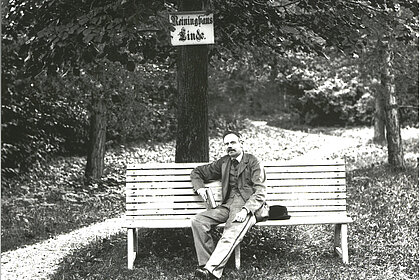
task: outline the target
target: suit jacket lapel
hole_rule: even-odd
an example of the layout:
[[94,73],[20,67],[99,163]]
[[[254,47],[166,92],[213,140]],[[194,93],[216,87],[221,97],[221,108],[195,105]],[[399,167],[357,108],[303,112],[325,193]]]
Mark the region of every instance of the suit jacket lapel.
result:
[[222,201],[224,201],[226,197],[228,191],[229,179],[230,162],[231,162],[228,157],[222,164]]
[[249,158],[248,154],[245,154],[245,152],[241,161],[238,166],[238,178],[240,175],[245,169],[248,163],[249,159]]

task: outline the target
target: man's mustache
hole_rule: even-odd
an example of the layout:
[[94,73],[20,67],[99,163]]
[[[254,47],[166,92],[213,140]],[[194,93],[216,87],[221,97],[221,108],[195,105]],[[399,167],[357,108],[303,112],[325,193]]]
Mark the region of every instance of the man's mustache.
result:
[[228,148],[227,152],[228,150],[228,152],[232,151],[236,151],[236,150],[232,148]]

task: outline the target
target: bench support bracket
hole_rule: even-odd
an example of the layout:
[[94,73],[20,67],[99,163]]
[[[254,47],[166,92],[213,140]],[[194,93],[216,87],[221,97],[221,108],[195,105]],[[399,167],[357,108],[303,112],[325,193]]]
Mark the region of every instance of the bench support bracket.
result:
[[348,264],[349,260],[348,253],[348,248],[347,235],[348,229],[347,224],[335,224],[334,239],[334,244],[335,252],[341,257],[344,264]]

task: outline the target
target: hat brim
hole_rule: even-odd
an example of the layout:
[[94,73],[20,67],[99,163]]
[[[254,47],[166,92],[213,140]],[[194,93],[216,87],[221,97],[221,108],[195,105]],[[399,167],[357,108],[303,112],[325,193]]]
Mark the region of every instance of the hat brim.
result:
[[284,220],[289,219],[292,217],[289,215],[284,215],[283,216],[279,216],[275,217],[277,216],[270,217],[270,215],[268,219],[271,220]]

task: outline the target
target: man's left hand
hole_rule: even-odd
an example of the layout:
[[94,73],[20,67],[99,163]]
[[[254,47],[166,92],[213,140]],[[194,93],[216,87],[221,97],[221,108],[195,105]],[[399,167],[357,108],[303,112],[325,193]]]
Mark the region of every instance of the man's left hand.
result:
[[232,221],[235,222],[243,222],[247,216],[248,215],[248,211],[246,209],[242,209],[241,211],[237,213],[234,220]]

